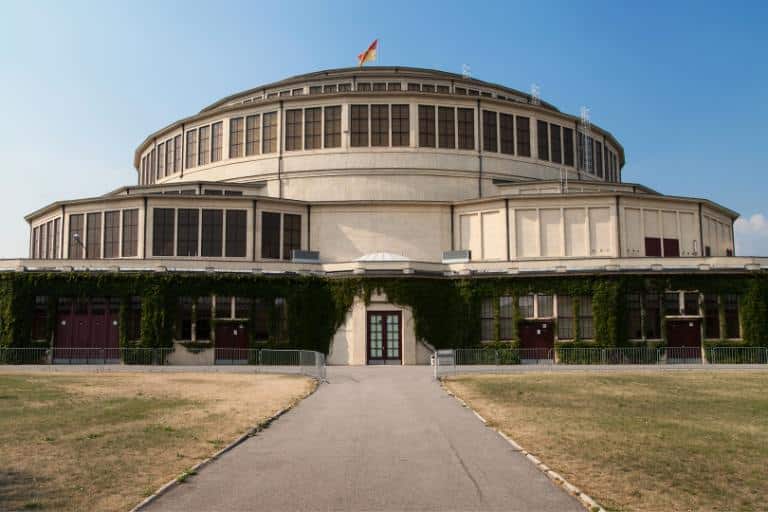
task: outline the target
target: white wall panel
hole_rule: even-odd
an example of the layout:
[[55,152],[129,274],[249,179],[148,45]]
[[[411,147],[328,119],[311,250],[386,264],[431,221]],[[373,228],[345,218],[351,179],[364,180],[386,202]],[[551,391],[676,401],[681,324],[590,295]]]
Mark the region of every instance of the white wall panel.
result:
[[660,238],[661,234],[659,223],[659,214],[658,210],[650,209],[643,209],[643,216],[645,231],[645,237],[649,237]]
[[587,256],[586,239],[586,226],[585,224],[586,216],[584,208],[567,208],[564,211],[565,219],[566,256]]
[[589,215],[590,251],[591,256],[607,256],[611,254],[611,235],[612,231],[611,226],[610,209],[606,207],[604,208],[589,208]]
[[480,260],[482,256],[481,245],[482,238],[481,234],[480,217],[478,213],[470,214],[460,215],[460,249],[471,251],[473,260]]
[[681,256],[696,256],[699,252],[699,235],[696,224],[694,214],[690,212],[679,212],[680,230],[680,250]]
[[541,230],[541,256],[558,257],[562,255],[562,244],[563,232],[561,214],[561,209],[540,209],[539,215]]
[[529,210],[516,210],[516,233],[517,257],[534,257],[539,256],[539,235],[537,214],[536,210],[531,209]]
[[482,256],[484,260],[497,260],[506,259],[506,241],[504,212],[500,211],[495,211],[491,212],[482,212],[482,228],[483,232],[482,243],[483,251]]
[[677,222],[677,213],[674,211],[662,211],[662,228],[663,238],[672,239],[679,239],[678,229]]
[[642,235],[641,212],[638,208],[626,208],[624,211],[624,224],[623,231],[625,234],[625,245],[624,250],[626,256],[642,256],[644,243]]

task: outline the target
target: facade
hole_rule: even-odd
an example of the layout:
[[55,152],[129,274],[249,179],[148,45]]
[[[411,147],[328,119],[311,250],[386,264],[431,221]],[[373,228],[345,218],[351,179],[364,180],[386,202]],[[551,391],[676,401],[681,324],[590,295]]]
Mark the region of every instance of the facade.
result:
[[[149,135],[134,152],[137,183],[98,197],[56,202],[29,214],[30,246],[28,259],[5,262],[6,270],[26,272],[210,275],[306,276],[331,280],[350,278],[464,280],[580,277],[584,279],[623,276],[753,276],[762,273],[767,261],[734,255],[733,211],[707,199],[668,196],[622,179],[625,151],[613,134],[519,91],[450,73],[401,67],[372,67],[331,70],[299,76],[232,95]],[[232,295],[185,296],[178,292],[172,338],[177,362],[216,362],[218,348],[243,348],[286,339],[289,303],[284,297],[270,297],[268,302]],[[742,340],[738,295],[700,289],[662,290],[626,294],[630,341],[702,346],[702,338]],[[524,348],[547,347],[562,342],[593,339],[591,297],[533,291],[520,295],[497,294],[479,301],[479,341],[514,341]],[[438,341],[418,337],[412,308],[391,302],[381,291],[353,300],[329,343],[329,362],[336,364],[425,364]],[[140,339],[141,297],[118,303],[108,297],[58,298],[55,305],[38,306],[56,314],[55,333],[37,329],[51,346],[116,345],[119,338]],[[85,334],[76,332],[76,325],[87,325]],[[38,303],[48,300],[39,288]]]

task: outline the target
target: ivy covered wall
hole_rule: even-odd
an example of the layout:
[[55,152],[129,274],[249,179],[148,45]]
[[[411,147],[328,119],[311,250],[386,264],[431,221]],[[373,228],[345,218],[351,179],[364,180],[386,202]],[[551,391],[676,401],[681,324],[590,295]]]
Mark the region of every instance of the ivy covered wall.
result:
[[[601,346],[620,346],[627,343],[625,298],[627,293],[672,290],[697,290],[704,293],[738,293],[741,297],[742,332],[745,344],[768,346],[768,277],[764,274],[693,276],[560,276],[534,277],[518,276],[461,278],[393,277],[389,278],[360,276],[328,279],[314,276],[282,276],[215,274],[139,273],[92,273],[84,272],[54,273],[0,273],[0,346],[32,346],[31,336],[35,296],[50,296],[49,330],[54,329],[55,298],[119,297],[122,301],[120,317],[125,318],[127,302],[134,296],[141,297],[141,347],[166,347],[171,346],[178,298],[214,295],[260,298],[271,304],[276,297],[284,297],[288,303],[287,333],[289,346],[328,352],[330,342],[356,297],[363,297],[367,303],[374,292],[381,291],[392,302],[412,309],[417,337],[439,348],[475,346],[480,342],[480,305],[483,299],[539,293],[592,297],[595,338],[590,344]],[[120,339],[125,346],[129,341],[121,320]]]

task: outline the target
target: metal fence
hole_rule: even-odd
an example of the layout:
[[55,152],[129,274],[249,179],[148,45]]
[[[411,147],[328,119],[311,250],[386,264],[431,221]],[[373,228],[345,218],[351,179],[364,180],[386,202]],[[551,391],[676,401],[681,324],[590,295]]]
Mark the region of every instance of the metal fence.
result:
[[638,347],[585,348],[577,347],[557,347],[553,349],[513,349],[470,348],[439,350],[433,356],[434,373],[436,377],[446,374],[466,372],[488,372],[533,369],[543,369],[555,367],[573,367],[594,365],[611,366],[645,365],[663,367],[667,365],[697,365],[710,364],[715,365],[746,364],[757,365],[768,364],[768,348],[760,347],[715,347],[704,349],[700,347],[662,347],[658,348]]
[[263,371],[286,373],[298,373],[322,380],[326,379],[326,370],[325,355],[319,352],[294,349],[263,349],[215,348],[215,365],[250,365],[257,366]]

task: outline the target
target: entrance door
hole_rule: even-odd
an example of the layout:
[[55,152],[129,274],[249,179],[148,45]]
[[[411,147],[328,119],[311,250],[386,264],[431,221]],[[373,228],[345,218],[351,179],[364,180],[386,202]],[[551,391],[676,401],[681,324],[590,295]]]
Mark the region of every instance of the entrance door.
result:
[[520,356],[522,361],[531,360],[551,359],[554,346],[554,333],[553,322],[540,320],[538,321],[521,321],[518,325],[518,329],[521,352]]
[[227,322],[216,324],[215,341],[215,357],[217,362],[228,362],[233,363],[238,362],[247,363],[249,358],[249,351],[248,334],[245,324]]
[[402,346],[401,312],[368,312],[367,335],[367,364],[402,364],[401,352]]
[[666,319],[667,341],[667,361],[684,363],[689,362],[699,362],[701,359],[701,321],[698,317],[689,319]]

